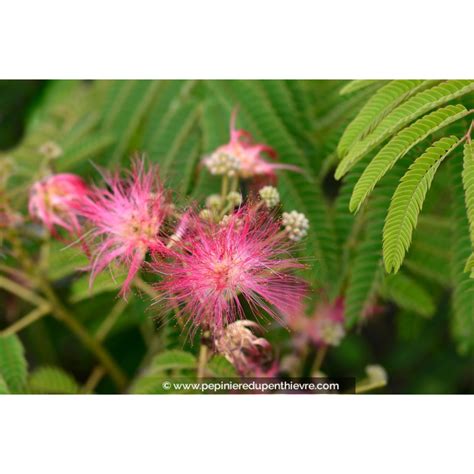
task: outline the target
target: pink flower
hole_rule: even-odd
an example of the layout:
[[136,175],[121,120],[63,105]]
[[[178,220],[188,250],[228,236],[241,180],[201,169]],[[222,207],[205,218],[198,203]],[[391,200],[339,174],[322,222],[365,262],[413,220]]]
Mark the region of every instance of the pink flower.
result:
[[258,316],[264,312],[281,321],[284,314],[300,310],[306,287],[302,280],[293,275],[293,271],[304,266],[290,256],[291,243],[280,229],[279,223],[266,211],[255,206],[244,206],[218,224],[203,220],[195,215],[189,218],[187,237],[177,245],[172,260],[156,262],[154,270],[163,275],[163,280],[156,286],[172,308],[179,308],[178,316],[186,314],[194,327],[208,327],[214,332],[219,332],[228,324],[239,318],[244,319],[244,311],[239,295],[246,301],[251,310]]
[[162,225],[170,210],[166,200],[164,191],[158,177],[157,169],[153,167],[145,171],[144,162],[136,160],[133,164],[131,172],[124,179],[117,173],[105,176],[107,188],[94,188],[88,198],[84,200],[80,213],[89,221],[92,226],[90,237],[93,244],[91,271],[91,285],[97,274],[114,262],[123,265],[129,269],[121,291],[122,296],[128,292],[131,282],[144,261],[148,251],[155,253],[166,253],[166,246],[161,235]]
[[275,178],[275,170],[280,169],[286,169],[300,172],[301,171],[298,167],[290,165],[265,161],[264,154],[274,159],[277,155],[276,151],[267,145],[263,144],[254,143],[251,134],[244,130],[239,130],[235,128],[236,114],[236,110],[232,114],[230,126],[230,142],[217,148],[210,156],[203,158],[204,165],[208,167],[213,174],[223,174],[218,171],[222,165],[222,157],[226,157],[236,164],[236,170],[239,176],[243,178],[249,178],[261,176]]
[[338,346],[345,335],[344,322],[344,299],[341,297],[337,297],[334,302],[323,300],[317,306],[315,311],[311,317],[307,317],[303,312],[299,314],[292,314],[288,321],[289,325],[296,333],[296,340],[299,345],[303,345],[310,342],[318,346],[324,345]]
[[78,176],[67,173],[50,176],[34,184],[31,188],[29,202],[29,210],[31,217],[39,219],[53,234],[55,231],[54,225],[62,227],[71,232],[79,233],[80,229],[80,225],[77,215],[77,210],[85,196],[88,194],[88,188],[84,181]]

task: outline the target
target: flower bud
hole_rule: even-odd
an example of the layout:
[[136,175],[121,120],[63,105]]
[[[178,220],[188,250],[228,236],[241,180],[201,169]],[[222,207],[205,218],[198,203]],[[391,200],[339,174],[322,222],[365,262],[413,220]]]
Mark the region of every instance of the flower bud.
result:
[[218,152],[220,153],[215,153],[205,159],[204,162],[205,166],[209,169],[210,173],[214,175],[226,175],[230,177],[236,176],[240,168],[240,161],[234,156],[226,153]]
[[38,150],[40,154],[49,159],[55,159],[59,157],[63,154],[63,151],[61,147],[56,143],[52,141],[48,141],[41,145]]
[[206,200],[206,207],[210,209],[219,209],[222,205],[222,200],[221,196],[217,194],[214,194],[209,196]]
[[309,222],[303,213],[298,212],[293,210],[289,213],[285,212],[282,215],[282,224],[288,234],[289,239],[294,241],[298,241],[305,237],[309,228]]
[[271,186],[264,186],[266,187],[261,188],[259,192],[260,197],[264,201],[268,208],[270,208],[274,207],[280,202],[280,198],[278,190],[275,187]]
[[199,214],[200,218],[206,221],[212,221],[213,217],[213,213],[208,209],[203,209]]
[[388,379],[387,374],[385,370],[382,366],[378,365],[368,365],[365,370],[366,370],[367,375],[372,383],[377,383],[386,384]]
[[239,206],[242,202],[242,197],[241,193],[235,191],[231,191],[227,196],[227,200],[230,201],[228,202],[234,206]]

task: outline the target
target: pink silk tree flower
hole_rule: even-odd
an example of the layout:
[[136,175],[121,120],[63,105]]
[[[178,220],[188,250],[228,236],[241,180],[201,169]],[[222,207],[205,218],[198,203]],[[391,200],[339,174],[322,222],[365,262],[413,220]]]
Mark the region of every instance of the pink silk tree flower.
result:
[[238,319],[245,319],[240,295],[255,315],[260,316],[265,312],[282,323],[285,314],[300,310],[306,290],[305,282],[294,275],[294,271],[304,266],[288,254],[293,244],[280,229],[280,224],[269,212],[256,206],[244,206],[218,223],[211,222],[194,215],[190,217],[189,228],[193,230],[175,248],[171,259],[158,261],[152,268],[164,278],[155,286],[162,296],[162,300],[177,311],[179,317],[188,317],[188,323],[196,329],[200,327],[219,333],[227,325]]
[[123,297],[128,292],[132,281],[145,259],[147,252],[156,253],[164,253],[168,250],[161,234],[164,221],[170,212],[170,207],[167,202],[164,190],[158,177],[158,171],[156,167],[152,167],[146,172],[144,162],[138,160],[133,163],[132,169],[123,179],[118,172],[104,176],[107,188],[93,188],[91,194],[83,202],[80,212],[91,224],[89,243],[92,249],[91,280],[91,285],[96,276],[108,266],[113,263],[123,264],[129,270],[120,293]]
[[264,154],[273,159],[277,156],[276,150],[264,144],[253,143],[253,139],[250,133],[244,130],[239,130],[235,128],[236,116],[236,110],[232,114],[230,126],[230,142],[219,147],[209,156],[203,158],[203,164],[210,170],[211,174],[228,174],[232,176],[234,172],[244,179],[256,177],[264,177],[275,178],[275,171],[279,169],[286,169],[301,172],[301,169],[295,166],[266,161]]
[[319,302],[313,314],[309,318],[303,313],[298,314],[293,313],[288,320],[289,327],[296,332],[296,341],[297,345],[303,345],[309,342],[317,346],[326,345],[331,346],[335,346],[339,345],[345,335],[344,320],[344,298],[338,297],[332,302],[325,300]]
[[51,233],[55,234],[55,226],[63,227],[70,232],[80,233],[80,224],[78,218],[78,210],[83,200],[88,194],[89,190],[82,178],[73,174],[64,173],[62,174],[55,174],[35,183],[30,190],[29,205],[29,212],[32,217],[40,220]]

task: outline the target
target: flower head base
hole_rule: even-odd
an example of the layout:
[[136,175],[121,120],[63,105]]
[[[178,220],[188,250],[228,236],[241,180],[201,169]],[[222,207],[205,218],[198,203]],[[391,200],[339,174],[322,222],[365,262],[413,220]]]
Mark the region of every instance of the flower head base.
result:
[[289,213],[285,211],[282,215],[282,224],[288,234],[288,238],[296,242],[300,240],[307,235],[309,227],[309,222],[304,214],[293,210]]
[[50,232],[55,233],[54,226],[60,226],[71,232],[79,233],[80,229],[80,224],[77,216],[78,210],[89,191],[87,186],[83,180],[78,176],[71,174],[65,173],[50,176],[34,184],[31,188],[29,202],[29,211],[31,216],[39,220],[47,227]]
[[143,161],[135,161],[128,176],[122,179],[118,173],[105,177],[108,189],[95,188],[84,202],[80,211],[83,216],[88,219],[92,226],[90,237],[92,241],[94,250],[92,255],[91,278],[91,283],[98,274],[113,262],[124,264],[128,269],[128,274],[122,288],[121,295],[125,294],[129,289],[131,282],[144,261],[148,251],[155,253],[167,253],[167,248],[160,235],[162,225],[170,210],[166,202],[164,191],[158,178],[157,168],[152,167],[146,172]]
[[[231,163],[235,164],[232,168],[232,172],[245,179],[261,176],[275,177],[275,171],[279,169],[287,169],[295,171],[302,171],[295,166],[269,162],[264,157],[265,154],[271,158],[276,158],[276,152],[270,147],[263,144],[253,143],[252,136],[248,131],[235,129],[236,114],[235,110],[232,115],[230,127],[230,141],[216,150],[209,156],[203,159],[204,165],[209,169],[212,174],[227,174]],[[225,162],[225,166],[221,164]]]
[[257,331],[261,328],[254,322],[246,320],[239,320],[230,324],[221,331],[215,338],[215,345],[216,351],[224,356],[236,369],[241,376],[270,375],[269,371],[274,369],[272,349],[270,344],[266,339],[256,336],[252,330]]
[[181,247],[168,262],[160,261],[154,267],[157,272],[163,274],[163,279],[157,286],[158,290],[167,295],[171,307],[179,308],[178,316],[187,315],[190,323],[196,328],[200,326],[210,328],[213,333],[220,333],[226,325],[245,317],[240,297],[245,300],[256,315],[260,315],[264,312],[277,319],[288,313],[300,310],[306,287],[302,280],[293,275],[294,270],[303,267],[298,261],[288,256],[291,244],[283,233],[279,232],[279,225],[268,212],[249,206],[244,206],[228,216],[226,220],[219,223],[204,221],[197,215],[192,218],[192,231],[182,243]]

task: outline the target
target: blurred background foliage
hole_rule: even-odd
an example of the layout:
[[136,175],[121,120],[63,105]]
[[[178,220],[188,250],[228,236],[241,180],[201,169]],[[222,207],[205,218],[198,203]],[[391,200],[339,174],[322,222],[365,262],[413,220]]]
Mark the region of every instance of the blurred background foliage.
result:
[[[474,385],[472,314],[465,314],[463,321],[456,323],[452,307],[454,234],[459,231],[453,221],[457,196],[449,174],[456,173],[456,162],[441,167],[428,195],[411,248],[399,274],[386,276],[381,263],[382,227],[391,196],[405,168],[396,165],[375,190],[367,207],[356,216],[349,212],[349,201],[355,182],[373,155],[367,156],[351,170],[341,182],[333,178],[338,161],[336,148],[344,130],[371,95],[388,81],[371,81],[340,94],[347,81],[4,81],[0,82],[0,156],[11,161],[14,170],[7,186],[18,208],[25,211],[29,185],[41,176],[39,147],[50,140],[58,144],[64,152],[54,163],[57,171],[71,171],[98,182],[99,176],[92,164],[108,167],[127,165],[133,152],[142,152],[159,165],[168,185],[181,200],[202,198],[217,189],[219,181],[199,170],[199,159],[228,141],[230,112],[238,106],[238,125],[277,150],[281,161],[302,167],[304,173],[280,173],[278,185],[284,209],[305,212],[312,226],[301,253],[311,267],[306,273],[317,295],[346,297],[346,319],[352,330],[339,347],[329,351],[323,371],[335,375],[363,376],[366,364],[382,364],[390,378],[385,393],[473,393]],[[115,307],[117,319],[104,344],[130,378],[148,366],[144,375],[134,383],[138,390],[153,393],[160,373],[169,369],[165,361],[155,358],[167,350],[187,350],[189,355],[177,355],[177,367],[185,371],[193,366],[197,348],[185,341],[172,319],[156,329],[148,298],[138,294],[125,302],[117,299],[116,285],[106,277],[97,281],[91,294],[87,288],[87,277],[75,271],[83,263],[77,253],[57,241],[49,251],[44,271],[78,318],[91,332],[100,333],[102,323]],[[41,394],[43,381],[60,386],[60,392],[74,393],[86,382],[96,363],[92,355],[53,318],[42,318],[20,333],[31,375],[19,367],[20,379],[28,377],[30,390]],[[26,312],[28,305],[0,289],[0,330]],[[291,333],[273,324],[266,334],[280,358],[291,351]],[[104,377],[94,391],[101,393],[114,392],[114,386]],[[378,315],[368,318],[363,315],[370,304],[381,308]],[[407,154],[405,162],[425,150],[427,141]]]

